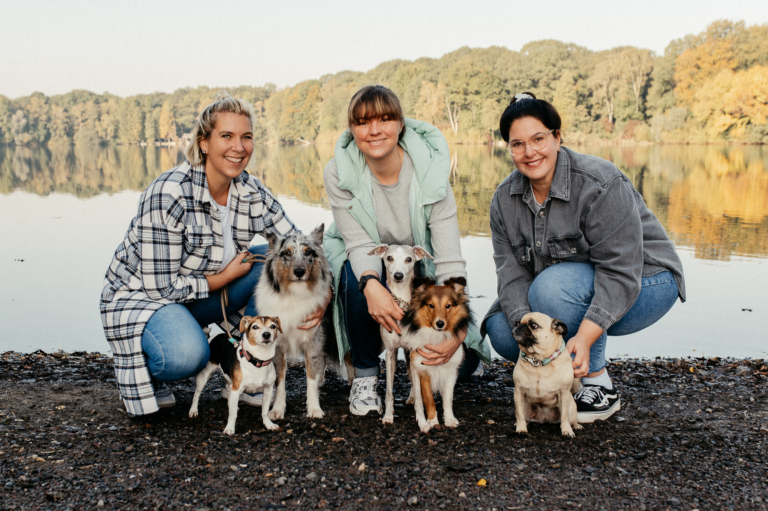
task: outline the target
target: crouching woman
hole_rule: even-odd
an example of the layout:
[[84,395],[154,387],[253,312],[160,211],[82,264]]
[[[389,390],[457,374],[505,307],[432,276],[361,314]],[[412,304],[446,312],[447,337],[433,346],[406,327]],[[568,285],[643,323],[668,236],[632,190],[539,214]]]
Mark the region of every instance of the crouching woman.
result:
[[[324,171],[324,180],[335,223],[325,232],[324,247],[333,269],[337,294],[334,320],[341,354],[350,349],[355,373],[350,396],[350,410],[353,415],[381,414],[382,404],[376,390],[382,344],[379,326],[399,332],[398,321],[403,318],[403,311],[387,289],[381,258],[367,254],[379,244],[419,245],[434,256],[434,263],[426,257],[418,263],[417,272],[422,276],[436,279],[439,284],[452,277],[466,277],[465,261],[461,254],[456,204],[449,181],[450,160],[447,142],[439,130],[428,123],[404,118],[398,97],[388,88],[376,85],[362,88],[353,96],[348,109],[349,128],[337,142],[334,159],[329,162]],[[476,325],[472,324],[454,343],[443,343],[438,347],[427,345],[432,352],[419,352],[432,365],[444,364],[461,348],[467,353],[459,371],[459,381],[468,379],[480,365],[480,358],[489,362],[489,348],[483,343]]]
[[653,324],[669,311],[678,298],[685,300],[685,290],[682,264],[666,232],[632,184],[611,162],[561,146],[561,118],[552,104],[526,93],[516,95],[501,117],[500,129],[516,168],[498,187],[491,204],[490,219],[497,277],[498,298],[483,321],[482,331],[487,333],[495,350],[509,360],[518,361],[520,351],[512,335],[512,328],[528,312],[542,312],[567,324],[567,349],[573,356],[574,375],[582,378],[583,389],[575,395],[580,423],[606,419],[621,407],[607,370],[605,356],[607,335],[625,335],[637,332]]

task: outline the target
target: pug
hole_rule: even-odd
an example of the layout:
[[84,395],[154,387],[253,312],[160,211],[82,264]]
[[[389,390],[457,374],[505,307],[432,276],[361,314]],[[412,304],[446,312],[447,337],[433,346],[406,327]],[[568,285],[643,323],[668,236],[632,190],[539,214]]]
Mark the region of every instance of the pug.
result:
[[566,349],[563,337],[568,333],[565,323],[541,313],[527,313],[516,325],[512,334],[520,348],[520,356],[513,373],[516,422],[516,433],[527,434],[527,422],[550,423],[560,423],[562,436],[574,438],[574,429],[582,429],[577,420],[577,408],[573,395],[581,386],[579,379],[574,378],[571,358]]

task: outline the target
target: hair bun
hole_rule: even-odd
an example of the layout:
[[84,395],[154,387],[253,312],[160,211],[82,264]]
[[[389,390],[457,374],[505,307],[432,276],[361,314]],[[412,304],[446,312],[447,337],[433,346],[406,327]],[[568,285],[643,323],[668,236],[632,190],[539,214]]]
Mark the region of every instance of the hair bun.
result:
[[513,104],[524,99],[537,99],[535,95],[533,93],[529,92],[522,92],[524,93],[519,93],[515,95],[510,103],[511,104]]

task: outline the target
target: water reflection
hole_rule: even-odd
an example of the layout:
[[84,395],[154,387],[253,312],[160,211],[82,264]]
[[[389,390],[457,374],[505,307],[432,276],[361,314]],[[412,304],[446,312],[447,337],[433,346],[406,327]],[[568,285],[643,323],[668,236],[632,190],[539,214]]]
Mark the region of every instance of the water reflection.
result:
[[[632,181],[678,245],[693,247],[697,258],[727,260],[733,255],[767,256],[768,252],[768,148],[755,146],[677,146],[607,147],[581,147],[576,149],[613,161]],[[143,190],[155,177],[183,160],[183,154],[176,148],[124,146],[112,147],[87,147],[0,148],[0,193],[8,194],[17,188],[43,196],[57,191],[83,198],[126,190]],[[488,207],[496,187],[511,169],[511,160],[504,149],[485,146],[455,146],[453,150],[451,180],[459,208],[459,223],[462,234],[489,235]],[[294,197],[305,203],[327,206],[321,171],[333,154],[333,145],[298,147],[257,146],[250,169],[276,194]]]

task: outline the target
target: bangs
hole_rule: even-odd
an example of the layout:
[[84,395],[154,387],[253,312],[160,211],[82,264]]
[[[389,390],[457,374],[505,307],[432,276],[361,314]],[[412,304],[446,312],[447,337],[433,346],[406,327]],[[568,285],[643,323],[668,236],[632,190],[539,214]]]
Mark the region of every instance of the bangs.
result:
[[395,94],[389,89],[380,85],[364,87],[354,95],[350,103],[348,114],[348,123],[350,127],[358,125],[361,120],[365,120],[387,116],[391,119],[404,123],[404,117],[399,100]]

